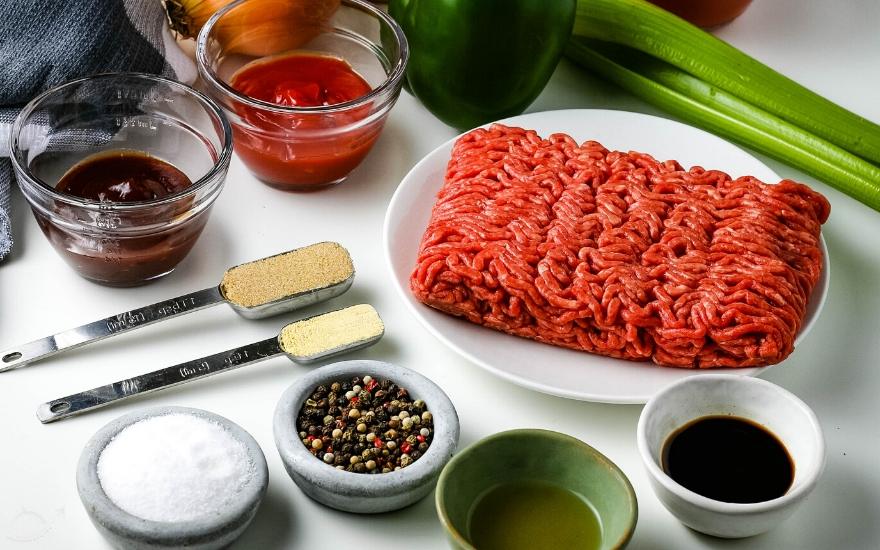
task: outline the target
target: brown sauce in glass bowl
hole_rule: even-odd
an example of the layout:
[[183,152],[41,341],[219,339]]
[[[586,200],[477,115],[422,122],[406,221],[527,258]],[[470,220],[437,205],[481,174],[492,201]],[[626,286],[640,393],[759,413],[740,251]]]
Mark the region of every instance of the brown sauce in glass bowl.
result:
[[184,190],[192,185],[190,178],[176,167],[158,158],[137,151],[117,150],[93,155],[78,163],[65,173],[56,186],[57,191],[89,200],[114,203],[127,203],[157,200]]
[[[168,162],[138,151],[128,150],[112,150],[89,156],[72,167],[61,177],[55,188],[61,193],[101,204],[97,229],[78,231],[39,216],[37,218],[42,230],[67,261],[83,276],[96,282],[112,286],[136,286],[169,273],[191,249],[207,221],[207,216],[198,215],[178,225],[171,225],[174,220],[189,211],[194,200],[190,197],[154,206],[147,204],[180,193],[193,185],[186,174]],[[114,209],[115,205],[132,205],[143,204],[142,210]],[[153,226],[150,230],[136,231],[140,225]],[[167,229],[154,227],[164,221],[170,225]],[[58,207],[75,209],[75,205]],[[77,215],[95,216],[83,213]]]

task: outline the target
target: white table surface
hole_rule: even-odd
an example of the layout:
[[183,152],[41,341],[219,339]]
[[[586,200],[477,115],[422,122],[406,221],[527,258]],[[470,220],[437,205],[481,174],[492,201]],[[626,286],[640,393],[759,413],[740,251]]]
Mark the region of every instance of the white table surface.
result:
[[[358,272],[353,289],[332,305],[370,302],[387,322],[387,338],[358,357],[387,360],[416,369],[436,381],[452,397],[461,418],[461,446],[503,429],[538,426],[579,437],[613,459],[633,481],[641,513],[631,549],[717,548],[877,548],[880,544],[879,400],[880,292],[871,289],[880,279],[880,214],[791,168],[763,158],[778,174],[807,182],[830,198],[833,208],[824,232],[830,251],[832,272],[828,302],[815,329],[785,363],[763,375],[795,393],[815,410],[826,434],[828,457],[826,472],[815,492],[791,519],[766,535],[742,541],[724,541],[700,535],[682,526],[663,508],[650,489],[636,449],[635,430],[641,407],[575,402],[531,392],[491,376],[447,350],[412,318],[390,285],[380,243],[385,208],[398,183],[416,161],[457,132],[434,119],[410,95],[402,94],[374,151],[344,185],[315,194],[285,194],[258,183],[234,158],[226,187],[197,246],[172,275],[152,285],[133,289],[104,288],[77,277],[48,246],[19,195],[15,200],[17,250],[0,268],[0,349],[112,314],[218,283],[226,267],[319,240],[338,240],[350,249]],[[51,425],[40,425],[33,412],[43,401],[270,336],[296,314],[257,322],[241,319],[226,307],[217,307],[94,345],[0,377],[0,548],[107,548],[79,502],[73,478],[83,444],[101,426],[122,414],[145,407],[170,404],[203,408],[224,415],[248,430],[263,447],[270,469],[270,489],[254,522],[233,548],[445,548],[444,534],[434,512],[433,495],[407,509],[378,516],[360,516],[332,511],[308,499],[285,474],[273,443],[271,417],[278,396],[303,369],[282,358]],[[880,121],[880,4],[875,0],[838,2],[759,0],[738,20],[717,32],[724,39],[838,103],[874,121]],[[530,111],[595,107],[658,113],[655,109],[563,62]]]

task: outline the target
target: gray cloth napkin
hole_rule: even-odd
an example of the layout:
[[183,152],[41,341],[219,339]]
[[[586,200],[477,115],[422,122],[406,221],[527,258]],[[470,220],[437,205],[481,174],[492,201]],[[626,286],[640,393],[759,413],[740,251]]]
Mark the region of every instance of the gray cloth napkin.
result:
[[195,80],[196,71],[192,61],[180,50],[167,25],[162,4],[158,0],[16,0],[0,2],[0,261],[8,254],[12,246],[10,199],[14,183],[9,154],[9,135],[12,121],[25,103],[46,89],[75,78],[96,73],[130,71],[160,74],[190,83]]

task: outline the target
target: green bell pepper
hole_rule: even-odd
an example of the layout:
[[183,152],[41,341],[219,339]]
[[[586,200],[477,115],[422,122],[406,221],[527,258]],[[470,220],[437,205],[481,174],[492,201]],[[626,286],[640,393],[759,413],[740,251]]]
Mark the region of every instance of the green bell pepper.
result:
[[519,114],[537,97],[547,83],[563,52],[573,26],[576,0],[390,0],[389,12],[402,27],[410,45],[410,58],[406,74],[406,86],[433,114],[448,124],[460,129],[467,129],[495,120]]

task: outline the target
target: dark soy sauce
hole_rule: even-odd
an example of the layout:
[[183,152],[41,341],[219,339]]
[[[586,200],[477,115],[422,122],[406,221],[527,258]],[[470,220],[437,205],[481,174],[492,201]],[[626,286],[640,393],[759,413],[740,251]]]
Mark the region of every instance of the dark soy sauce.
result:
[[749,420],[733,416],[706,416],[693,421],[675,431],[665,442],[662,455],[662,468],[673,480],[690,490],[708,498],[729,503],[755,503],[775,499],[785,494],[792,485],[794,474],[794,464],[786,449],[776,436],[761,426]]

